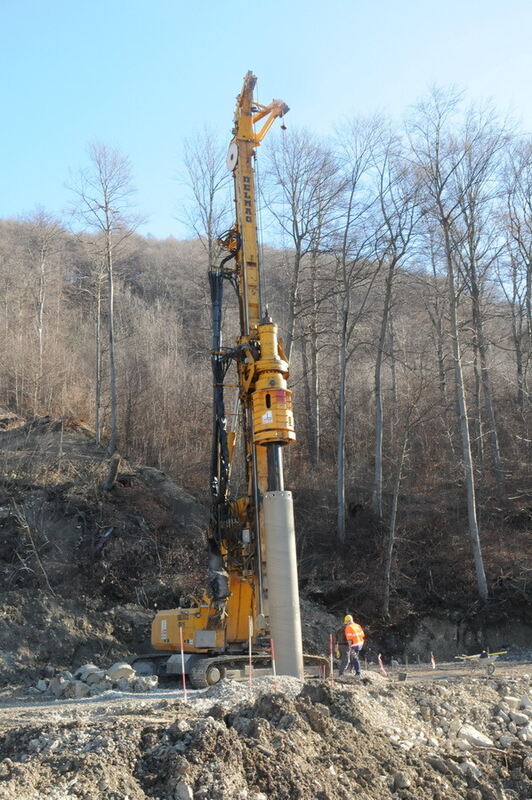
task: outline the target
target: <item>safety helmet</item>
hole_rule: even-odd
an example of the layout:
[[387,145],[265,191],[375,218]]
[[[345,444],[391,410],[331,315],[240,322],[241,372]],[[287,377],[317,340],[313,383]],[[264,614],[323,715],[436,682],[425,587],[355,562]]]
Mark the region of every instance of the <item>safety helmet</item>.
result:
[[344,618],[344,623],[349,623],[353,622],[353,617],[350,615],[346,615]]

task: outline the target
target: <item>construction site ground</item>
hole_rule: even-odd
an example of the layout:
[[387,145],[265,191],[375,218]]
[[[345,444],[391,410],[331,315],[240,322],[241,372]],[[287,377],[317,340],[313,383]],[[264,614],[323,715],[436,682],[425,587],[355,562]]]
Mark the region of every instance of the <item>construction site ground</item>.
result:
[[[234,675],[207,690],[184,692],[180,684],[162,684],[146,694],[109,689],[82,699],[55,699],[37,688],[38,682],[73,672],[90,660],[103,669],[145,651],[155,609],[190,604],[206,586],[205,531],[208,514],[204,506],[155,469],[121,464],[111,492],[102,489],[109,473],[109,459],[94,443],[93,433],[77,422],[42,419],[27,422],[0,413],[0,458],[3,476],[0,493],[0,800],[337,800],[388,800],[532,800],[532,720],[530,627],[523,622],[504,627],[499,637],[513,646],[512,661],[497,661],[491,677],[481,661],[430,665],[430,652],[452,655],[456,628],[444,617],[417,627],[414,640],[402,634],[386,656],[387,677],[371,662],[360,679],[300,680],[254,672],[251,688],[248,675]],[[303,647],[308,653],[327,654],[330,634],[338,625],[338,616],[308,597],[302,597]],[[374,663],[382,643],[369,631],[368,659]],[[478,646],[472,630],[470,648]],[[388,667],[394,653],[398,664]]]
[[405,681],[396,669],[385,678],[374,666],[359,680],[344,678],[335,682],[254,675],[250,686],[248,677],[241,681],[225,680],[206,690],[186,692],[174,686],[139,695],[115,692],[81,700],[43,702],[20,697],[15,702],[4,692],[0,707],[0,797],[6,800],[135,800],[150,798],[162,800],[305,800],[309,798],[328,800],[403,798],[407,800],[503,800],[532,797],[532,754],[530,680],[532,665],[502,664],[491,678],[449,665],[435,670],[409,669]]

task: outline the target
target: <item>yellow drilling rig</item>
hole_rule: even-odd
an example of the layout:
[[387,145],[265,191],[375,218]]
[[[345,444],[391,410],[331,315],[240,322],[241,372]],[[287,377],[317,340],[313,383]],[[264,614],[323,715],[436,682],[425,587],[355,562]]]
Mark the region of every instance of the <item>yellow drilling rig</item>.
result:
[[[211,517],[208,535],[210,584],[209,593],[195,608],[180,608],[158,611],[152,625],[152,645],[157,655],[137,657],[133,663],[137,670],[167,675],[186,673],[193,687],[200,688],[218,682],[228,667],[236,667],[251,658],[247,648],[252,644],[251,660],[256,664],[269,663],[271,639],[275,646],[278,673],[302,677],[304,659],[324,666],[327,660],[303,655],[302,648],[292,496],[284,487],[282,449],[295,440],[291,393],[287,387],[288,365],[275,324],[270,317],[263,296],[258,236],[254,161],[257,149],[276,119],[288,113],[288,107],[281,99],[264,106],[252,100],[257,77],[248,71],[237,99],[232,140],[227,154],[227,167],[233,173],[236,222],[218,241],[226,253],[220,264],[209,268],[212,309],[213,439],[211,467]],[[239,309],[239,331],[235,341],[226,347],[222,341],[224,286],[228,283],[235,290]],[[237,457],[245,476],[245,491],[236,497],[231,481]],[[226,390],[236,386],[235,413],[226,414]]]

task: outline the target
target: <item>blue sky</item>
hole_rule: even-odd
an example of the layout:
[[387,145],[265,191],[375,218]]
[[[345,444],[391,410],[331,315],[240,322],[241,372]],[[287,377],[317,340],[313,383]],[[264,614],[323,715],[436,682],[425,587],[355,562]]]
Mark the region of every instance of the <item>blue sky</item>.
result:
[[491,98],[500,110],[519,118],[524,130],[532,131],[532,91],[531,0],[364,0],[328,0],[275,0],[248,2],[201,0],[187,3],[173,0],[0,0],[0,66],[3,121],[0,131],[0,218],[15,217],[32,211],[38,204],[59,216],[71,201],[66,186],[70,173],[87,164],[87,143],[96,139],[120,150],[131,159],[141,212],[150,218],[140,231],[158,237],[187,235],[186,229],[176,219],[184,190],[178,179],[183,141],[208,125],[229,141],[235,99],[246,71],[251,68],[259,78],[257,100],[266,103],[274,97],[283,98],[291,108],[285,123],[327,135],[339,121],[350,115],[384,111],[397,118],[433,84],[461,86],[474,101]]

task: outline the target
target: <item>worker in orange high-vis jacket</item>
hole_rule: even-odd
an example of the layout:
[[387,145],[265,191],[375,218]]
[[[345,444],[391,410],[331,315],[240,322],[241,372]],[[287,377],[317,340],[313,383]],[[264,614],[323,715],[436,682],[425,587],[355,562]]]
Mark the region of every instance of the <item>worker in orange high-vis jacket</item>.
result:
[[365,636],[363,629],[359,624],[354,622],[352,615],[345,615],[343,626],[336,633],[336,644],[340,654],[339,674],[340,676],[344,673],[354,673],[358,678],[361,674],[360,663],[358,656],[364,644]]

